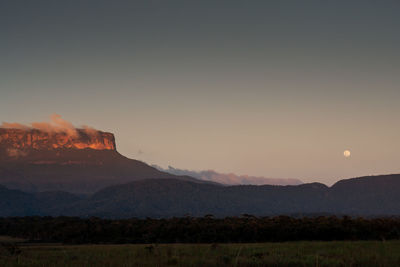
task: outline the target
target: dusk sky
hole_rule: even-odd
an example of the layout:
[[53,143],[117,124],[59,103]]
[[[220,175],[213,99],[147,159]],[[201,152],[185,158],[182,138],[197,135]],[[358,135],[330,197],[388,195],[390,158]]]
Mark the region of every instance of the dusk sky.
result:
[[[128,157],[159,165],[194,170],[214,169],[219,172],[281,178],[297,178],[307,182],[316,181],[331,184],[340,179],[373,174],[400,173],[400,1],[100,1],[13,1],[0,2],[0,122],[18,122],[46,121],[55,112],[78,126],[83,124],[115,133],[119,152]],[[344,158],[344,150],[351,150],[351,157]]]

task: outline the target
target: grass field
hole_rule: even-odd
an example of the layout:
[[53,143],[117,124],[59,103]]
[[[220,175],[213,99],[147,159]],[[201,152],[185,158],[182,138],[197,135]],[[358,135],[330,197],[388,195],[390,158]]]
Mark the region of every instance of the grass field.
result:
[[180,244],[146,245],[82,245],[76,246],[52,245],[22,245],[16,246],[3,243],[0,252],[0,266],[136,266],[400,266],[400,241],[388,241],[384,242],[374,241],[340,242],[333,241],[331,242],[297,242],[275,243],[237,244]]

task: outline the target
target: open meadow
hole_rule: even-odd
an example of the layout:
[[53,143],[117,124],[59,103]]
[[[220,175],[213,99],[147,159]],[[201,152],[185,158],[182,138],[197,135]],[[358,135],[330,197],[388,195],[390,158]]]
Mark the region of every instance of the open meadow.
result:
[[0,252],[0,266],[131,266],[400,266],[400,241],[335,241],[323,242],[306,241],[302,242],[263,243],[245,244],[178,244],[108,245],[91,245],[19,244],[8,242],[3,242]]

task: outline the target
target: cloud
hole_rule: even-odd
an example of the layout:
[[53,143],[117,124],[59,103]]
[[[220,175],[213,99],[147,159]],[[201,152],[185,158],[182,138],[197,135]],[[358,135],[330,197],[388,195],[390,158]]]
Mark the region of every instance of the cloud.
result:
[[[30,129],[35,129],[50,133],[57,133],[62,132],[66,133],[71,136],[75,136],[78,135],[77,128],[70,122],[63,119],[60,115],[56,114],[52,114],[50,117],[50,121],[46,122],[33,122],[27,125],[18,123],[13,123],[3,122],[0,126],[1,128],[29,130]],[[84,131],[88,134],[92,134],[97,133],[97,130],[88,126],[83,126]]]
[[0,128],[14,129],[18,129],[27,130],[32,128],[29,126],[18,123],[13,123],[3,122],[0,126]]
[[100,134],[98,133],[100,132],[96,129],[86,125],[84,125],[81,127],[87,135],[92,136]]
[[215,182],[227,185],[298,185],[304,183],[298,179],[276,178],[259,177],[255,176],[243,175],[238,175],[231,173],[227,174],[219,173],[213,170],[194,171],[190,170],[178,169],[170,166],[166,169],[156,165],[152,166],[162,171],[177,175],[185,175],[200,179],[202,180]]

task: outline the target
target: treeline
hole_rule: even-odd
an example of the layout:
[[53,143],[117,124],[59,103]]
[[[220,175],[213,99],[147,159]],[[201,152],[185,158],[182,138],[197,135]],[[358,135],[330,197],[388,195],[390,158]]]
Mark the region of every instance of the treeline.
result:
[[379,240],[400,239],[400,218],[376,218],[372,219],[328,216],[295,218],[286,216],[270,217],[257,217],[247,215],[239,217],[230,217],[219,219],[208,216],[197,218],[190,217],[163,219],[133,219],[114,220],[102,219],[94,217],[86,219],[75,217],[18,217],[0,218],[0,235],[12,236],[26,239],[30,242],[59,242],[69,244],[98,243],[212,243],[235,242],[268,242],[306,240]]

